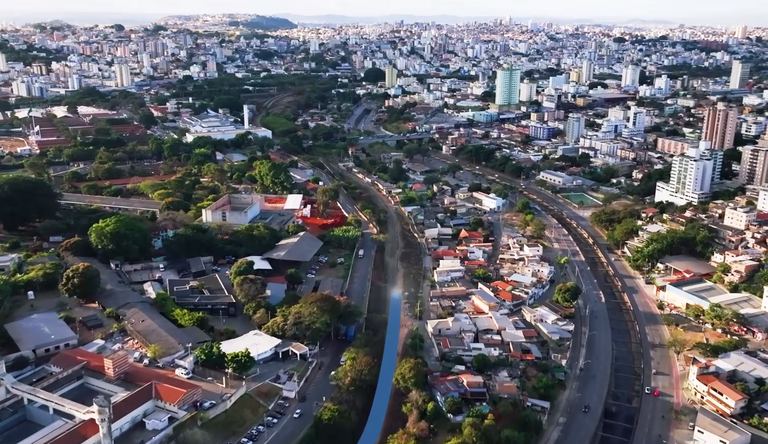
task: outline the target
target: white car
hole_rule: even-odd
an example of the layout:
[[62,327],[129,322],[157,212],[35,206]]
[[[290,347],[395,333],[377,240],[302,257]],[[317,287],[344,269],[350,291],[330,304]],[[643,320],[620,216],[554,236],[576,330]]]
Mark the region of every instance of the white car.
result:
[[340,365],[344,365],[346,361],[346,358],[342,356],[340,360]]
[[188,379],[192,377],[192,373],[187,369],[183,368],[178,368],[174,371],[176,375],[186,379]]
[[299,409],[295,411],[293,415],[294,418],[299,418],[303,412]]
[[306,277],[312,279],[310,278],[315,278],[315,275],[310,273],[306,275]]
[[651,388],[649,387],[645,387],[645,391],[644,389],[645,394],[650,394],[651,392]]
[[242,438],[240,441],[241,444],[252,444],[254,443],[250,440],[246,438]]

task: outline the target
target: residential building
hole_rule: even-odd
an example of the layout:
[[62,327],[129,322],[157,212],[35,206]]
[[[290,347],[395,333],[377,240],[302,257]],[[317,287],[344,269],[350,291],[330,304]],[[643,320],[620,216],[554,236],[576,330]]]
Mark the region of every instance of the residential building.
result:
[[749,444],[751,441],[752,434],[740,426],[735,422],[723,417],[712,411],[707,409],[699,409],[696,418],[693,435],[693,444]]
[[741,25],[736,28],[736,29],[734,33],[734,36],[739,39],[743,40],[747,38],[748,27],[745,25]]
[[476,199],[480,207],[488,211],[500,211],[505,205],[505,200],[499,197],[494,194],[488,194],[480,192],[473,192],[472,197]]
[[584,135],[585,129],[585,117],[580,114],[570,114],[567,121],[565,125],[566,142],[569,144],[575,144]]
[[539,123],[532,123],[529,127],[529,134],[531,138],[542,140],[549,140],[553,138],[554,134],[556,128],[545,124]]
[[749,225],[757,219],[757,213],[754,207],[738,207],[736,208],[727,208],[725,212],[723,224],[730,227],[742,230],[746,230]]
[[438,373],[432,374],[428,379],[429,384],[435,397],[439,405],[444,408],[445,399],[449,397],[456,397],[476,402],[488,401],[488,392],[483,377],[479,375],[469,372],[463,372],[459,374],[444,376]]
[[737,389],[731,384],[720,378],[725,376],[713,362],[700,360],[694,357],[689,370],[686,384],[695,398],[707,408],[726,416],[732,416],[740,414],[747,405],[749,400],[748,396]]
[[7,62],[7,58],[5,54],[4,53],[0,53],[0,72],[5,72],[9,70],[9,68]]
[[639,81],[641,70],[640,66],[634,65],[630,65],[623,68],[622,72],[621,87],[633,87],[635,88],[639,86]]
[[741,89],[745,87],[749,79],[751,64],[743,62],[739,60],[734,60],[732,66],[729,84],[730,89]]
[[656,145],[656,150],[663,153],[675,155],[679,155],[688,152],[688,150],[698,147],[700,141],[696,140],[679,137],[658,137]]
[[261,206],[263,200],[262,196],[254,194],[227,194],[208,207],[203,210],[202,217],[204,223],[223,223],[231,225],[244,225],[249,223],[259,215]]
[[669,182],[658,182],[656,187],[655,202],[672,202],[679,206],[687,203],[698,203],[709,198],[712,184],[719,181],[723,155],[721,151],[712,151],[697,149],[691,149],[684,155],[680,155],[674,158]]
[[115,80],[116,78],[115,85],[117,87],[130,87],[133,83],[130,71],[130,67],[125,64],[114,64]]
[[740,164],[738,180],[744,185],[754,185],[760,187],[768,184],[768,135],[765,135],[758,141],[758,145],[749,145],[742,147],[742,159]]
[[520,102],[528,102],[532,101],[536,99],[537,86],[535,82],[531,82],[526,78],[520,86]]
[[587,59],[582,62],[581,75],[581,83],[588,84],[593,80],[594,74],[594,62],[588,59]]
[[22,256],[18,254],[14,253],[7,253],[3,254],[0,254],[0,274],[8,273],[14,269],[14,268],[22,263]]
[[178,306],[193,311],[201,311],[213,316],[237,316],[237,305],[235,299],[227,290],[219,275],[214,273],[207,276],[190,279],[167,279],[167,294],[172,297]]
[[398,71],[395,67],[390,65],[390,66],[385,67],[384,71],[385,73],[385,88],[394,88],[397,84],[397,79]]
[[757,210],[761,212],[768,212],[768,189],[763,188],[759,190],[757,205]]
[[741,133],[745,136],[755,137],[759,137],[766,134],[766,128],[768,125],[768,120],[764,117],[759,117],[755,116],[753,117],[749,117],[742,123],[741,128]]
[[633,129],[638,133],[643,133],[645,129],[646,123],[645,124],[646,116],[646,109],[632,106],[629,112],[628,117],[629,126]]
[[450,318],[429,320],[427,322],[427,330],[431,337],[440,336],[458,336],[467,333],[475,333],[477,328],[468,315],[463,313],[459,313]]
[[450,282],[464,276],[465,268],[461,263],[461,259],[453,259],[445,260],[440,260],[439,266],[433,272],[433,276],[436,282]]
[[496,71],[496,91],[495,104],[501,106],[513,105],[518,104],[520,95],[519,91],[520,87],[520,80],[521,72],[519,68],[506,65]]
[[718,102],[716,106],[709,107],[705,110],[704,119],[702,130],[702,141],[711,142],[711,149],[716,150],[722,150],[734,148],[734,140],[737,127],[738,109],[724,102]]

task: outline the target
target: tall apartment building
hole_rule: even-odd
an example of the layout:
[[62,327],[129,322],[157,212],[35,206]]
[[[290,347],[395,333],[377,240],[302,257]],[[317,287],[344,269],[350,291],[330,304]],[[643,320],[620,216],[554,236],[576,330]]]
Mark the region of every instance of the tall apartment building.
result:
[[[697,204],[709,198],[712,184],[719,181],[723,155],[722,151],[710,150],[704,150],[696,148],[674,158],[669,182],[657,182],[654,202],[671,202],[677,205],[683,205],[687,203]],[[705,142],[700,146],[707,146]]]
[[385,87],[390,88],[394,88],[397,84],[397,78],[398,70],[393,66],[388,66],[384,69],[385,73]]
[[124,64],[115,64],[113,69],[114,69],[116,81],[116,87],[128,87],[132,85],[132,80],[129,66]]
[[519,103],[519,98],[520,80],[521,72],[519,68],[506,65],[496,71],[496,90],[495,105],[513,105]]
[[764,135],[758,142],[757,146],[746,146],[742,148],[742,159],[740,164],[738,181],[743,184],[748,185],[763,186],[768,185],[768,135]]
[[722,150],[734,148],[734,141],[737,125],[738,109],[723,102],[719,102],[716,106],[710,107],[705,111],[704,120],[702,131],[702,141],[711,142],[711,148],[714,150]]
[[0,53],[0,72],[5,71],[9,71],[9,67],[8,67],[6,55],[4,53]]
[[527,78],[520,86],[519,98],[520,102],[528,102],[532,101],[536,99],[537,85],[535,82],[531,83]]
[[768,126],[768,119],[762,116],[748,117],[741,125],[741,132],[743,136],[759,137],[766,133],[766,129]]
[[581,75],[581,79],[582,83],[587,84],[593,80],[594,76],[594,62],[590,60],[585,60],[582,62]]
[[742,40],[747,38],[747,34],[748,28],[746,25],[741,25],[736,28],[734,35],[737,38]]
[[657,140],[656,151],[667,154],[678,155],[685,153],[689,150],[698,146],[700,141],[696,140],[677,137],[659,137]]
[[622,74],[622,86],[637,87],[639,86],[639,79],[641,70],[639,66],[635,65],[629,65],[624,68]]
[[732,89],[740,89],[745,87],[749,79],[750,72],[751,66],[749,63],[744,63],[739,60],[734,60],[732,66],[730,79],[729,86]]
[[629,126],[639,132],[644,132],[646,124],[646,109],[632,106],[629,112],[628,116],[628,120]]
[[566,142],[569,144],[573,144],[577,142],[584,133],[585,127],[585,116],[578,114],[570,114],[565,124]]

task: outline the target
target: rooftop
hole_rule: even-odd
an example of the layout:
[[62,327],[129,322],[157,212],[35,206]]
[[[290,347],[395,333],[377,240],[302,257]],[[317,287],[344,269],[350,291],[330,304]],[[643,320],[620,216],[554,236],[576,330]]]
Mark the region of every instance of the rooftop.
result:
[[695,427],[716,435],[720,439],[726,442],[733,442],[740,438],[746,437],[748,442],[751,434],[728,420],[709,410],[700,407],[696,420]]
[[684,255],[678,255],[674,256],[667,256],[661,259],[660,263],[691,276],[711,274],[715,272],[716,268],[705,261]]
[[209,337],[196,327],[179,328],[148,304],[140,302],[141,303],[130,303],[119,309],[120,314],[124,320],[124,324],[129,333],[145,345],[150,344],[159,344],[161,351],[161,356],[169,356],[181,352],[191,343],[193,348],[200,343],[210,341]]
[[262,257],[268,259],[301,262],[307,262],[317,253],[323,244],[323,242],[308,232],[306,231],[282,240],[270,251],[264,254]]
[[253,330],[241,336],[221,342],[221,350],[226,353],[236,352],[248,349],[255,357],[269,350],[276,348],[283,340],[271,336],[257,330]]
[[77,341],[77,336],[63,320],[59,319],[55,312],[46,312],[42,313],[37,313],[22,319],[5,324],[5,328],[20,350],[33,350],[55,345],[59,345],[63,342],[68,341]]

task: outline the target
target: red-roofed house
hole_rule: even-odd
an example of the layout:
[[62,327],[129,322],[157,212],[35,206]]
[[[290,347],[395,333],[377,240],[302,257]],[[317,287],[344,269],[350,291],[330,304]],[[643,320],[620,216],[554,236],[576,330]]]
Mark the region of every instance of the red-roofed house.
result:
[[480,232],[476,231],[470,231],[462,229],[458,237],[463,240],[474,241],[483,242],[484,236]]

